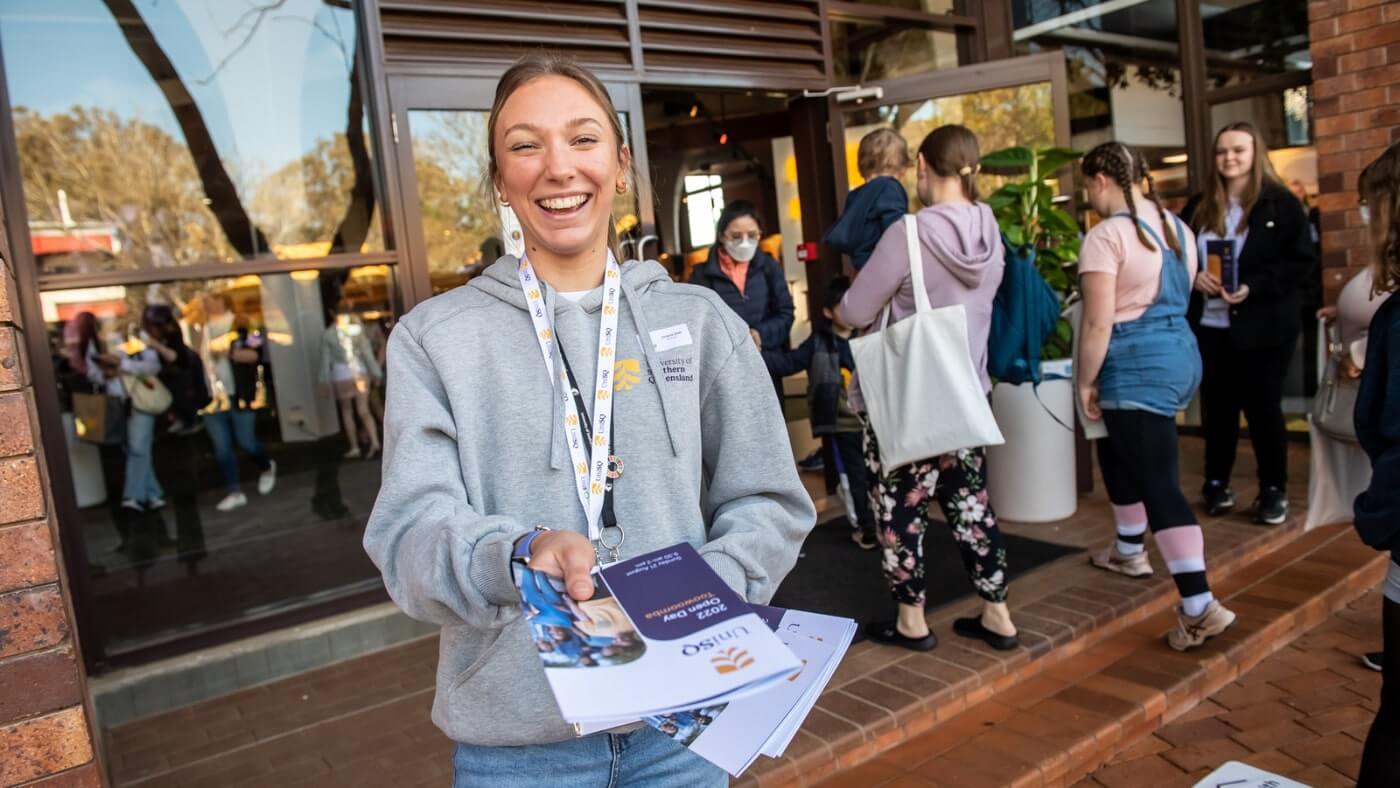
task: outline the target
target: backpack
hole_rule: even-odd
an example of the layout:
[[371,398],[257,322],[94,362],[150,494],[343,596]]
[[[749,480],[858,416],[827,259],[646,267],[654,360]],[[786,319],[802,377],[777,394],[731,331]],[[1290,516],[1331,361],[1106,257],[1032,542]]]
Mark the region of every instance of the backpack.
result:
[[1040,356],[1043,347],[1054,330],[1060,315],[1061,307],[1058,297],[1036,268],[1034,248],[1029,246],[1015,247],[1003,236],[1005,267],[1003,279],[994,298],[987,359],[988,373],[997,381],[1018,384],[1029,382],[1037,384],[1041,381]]

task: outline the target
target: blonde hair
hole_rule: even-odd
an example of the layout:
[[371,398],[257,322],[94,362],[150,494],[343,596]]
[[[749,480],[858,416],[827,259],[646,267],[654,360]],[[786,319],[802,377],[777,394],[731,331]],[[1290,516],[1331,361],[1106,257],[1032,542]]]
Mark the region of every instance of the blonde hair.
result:
[[1377,295],[1400,290],[1400,143],[1390,147],[1360,173],[1358,184],[1359,195],[1369,208],[1374,252],[1371,265],[1373,277],[1372,290]]
[[857,164],[858,170],[863,179],[868,180],[875,176],[896,174],[910,165],[908,145],[904,138],[892,128],[884,127],[868,133],[860,140],[857,156]]
[[1214,152],[1223,134],[1230,132],[1242,132],[1250,135],[1253,142],[1252,164],[1247,184],[1239,199],[1242,210],[1238,226],[1233,231],[1241,234],[1247,227],[1250,214],[1265,183],[1283,186],[1280,179],[1273,168],[1268,156],[1269,149],[1261,134],[1253,125],[1247,122],[1237,122],[1222,127],[1215,136],[1212,144],[1210,164],[1211,174],[1210,182],[1203,191],[1202,201],[1193,218],[1193,226],[1198,232],[1208,230],[1223,238],[1229,234],[1225,224],[1225,217],[1229,204],[1229,198],[1224,179],[1218,171]]
[[[585,90],[602,108],[615,139],[618,158],[622,160],[625,147],[623,130],[614,104],[605,86],[592,72],[566,57],[553,53],[545,52],[526,55],[515,62],[502,76],[497,85],[494,99],[488,120],[488,179],[485,186],[490,189],[494,205],[497,195],[495,187],[498,180],[499,170],[496,152],[495,130],[499,116],[507,100],[517,91],[534,80],[549,76],[557,76],[572,80]],[[615,255],[620,255],[618,238],[615,221],[609,218],[608,243]],[[637,181],[634,163],[629,158],[625,174],[629,186]]]
[[960,177],[966,198],[975,201],[980,197],[974,178],[980,169],[980,152],[977,137],[970,129],[955,123],[939,127],[926,136],[919,148],[919,153],[933,172],[941,177]]

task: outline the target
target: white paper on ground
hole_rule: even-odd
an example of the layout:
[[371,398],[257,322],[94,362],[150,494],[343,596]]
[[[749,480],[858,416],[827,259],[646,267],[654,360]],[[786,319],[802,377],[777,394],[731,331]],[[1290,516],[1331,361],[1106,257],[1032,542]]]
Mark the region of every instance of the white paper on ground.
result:
[[1240,762],[1230,761],[1195,784],[1195,788],[1309,788],[1309,786],[1256,768]]

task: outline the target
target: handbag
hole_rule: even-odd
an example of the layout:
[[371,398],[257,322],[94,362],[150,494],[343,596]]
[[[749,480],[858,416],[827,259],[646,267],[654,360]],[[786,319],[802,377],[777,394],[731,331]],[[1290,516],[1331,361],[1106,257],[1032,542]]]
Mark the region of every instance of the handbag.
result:
[[1353,443],[1357,442],[1354,424],[1354,412],[1360,381],[1341,377],[1341,361],[1346,350],[1335,339],[1335,327],[1329,327],[1328,333],[1330,351],[1323,377],[1313,403],[1312,420],[1319,430],[1333,438]]
[[851,339],[851,347],[869,420],[877,439],[881,463],[886,471],[906,464],[963,449],[1004,443],[968,348],[966,311],[962,305],[932,308],[925,287],[921,252],[914,217],[907,215],[905,226],[916,313],[908,318],[890,325],[891,306],[887,303],[878,332]]
[[111,446],[124,444],[126,419],[124,402],[122,398],[101,393],[72,392],[72,405],[75,435],[78,439],[88,443]]
[[121,377],[134,411],[157,416],[163,414],[171,406],[173,398],[169,389],[155,375],[132,375],[128,374]]

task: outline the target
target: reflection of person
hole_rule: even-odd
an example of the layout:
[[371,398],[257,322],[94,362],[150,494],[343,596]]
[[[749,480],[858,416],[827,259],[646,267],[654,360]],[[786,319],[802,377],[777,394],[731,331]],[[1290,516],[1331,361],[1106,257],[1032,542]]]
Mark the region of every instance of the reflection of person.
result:
[[258,482],[258,493],[265,495],[275,489],[276,465],[256,437],[256,416],[253,405],[256,398],[258,370],[264,360],[263,337],[249,331],[246,316],[236,314],[232,309],[232,302],[225,293],[205,296],[206,323],[204,338],[207,371],[214,399],[205,414],[205,423],[219,468],[225,484],[226,494],[215,506],[221,512],[231,511],[247,504],[247,496],[242,490],[235,445],[248,455],[260,472]]
[[1254,506],[1256,522],[1279,525],[1287,519],[1287,436],[1282,404],[1284,378],[1301,328],[1299,290],[1316,256],[1303,207],[1274,174],[1262,136],[1249,123],[1233,123],[1216,133],[1210,180],[1204,192],[1190,199],[1181,216],[1196,232],[1202,261],[1213,244],[1229,244],[1238,266],[1238,288],[1232,291],[1204,266],[1196,277],[1189,319],[1196,328],[1203,364],[1201,398],[1206,444],[1204,499],[1210,516],[1221,516],[1236,505],[1230,483],[1239,437],[1239,416],[1245,413],[1258,467],[1259,492]]
[[[926,622],[923,538],[935,501],[941,507],[956,541],[973,587],[984,603],[981,616],[955,620],[954,631],[961,636],[980,639],[997,649],[1015,649],[1019,641],[1006,604],[1008,589],[1007,566],[1000,531],[986,490],[985,447],[974,447],[890,469],[881,466],[875,432],[867,425],[865,435],[872,504],[884,551],[883,571],[897,605],[897,620],[870,622],[865,631],[872,639],[921,651],[933,648],[937,641]],[[918,197],[927,207],[905,221],[916,222],[923,268],[929,303],[936,308],[960,303],[966,308],[969,352],[986,393],[991,391],[986,362],[992,303],[1004,272],[1003,246],[995,218],[988,204],[979,201],[975,178],[980,158],[976,136],[964,126],[946,125],[932,131],[920,145],[917,162]],[[891,226],[842,301],[836,316],[854,327],[873,327],[889,304],[892,323],[913,315],[915,307],[905,223]],[[863,411],[857,370],[851,396],[858,411]]]
[[96,345],[89,344],[87,350],[87,372],[93,383],[99,385],[109,397],[117,397],[127,404],[127,430],[125,446],[125,475],[121,504],[122,508],[138,512],[165,506],[164,495],[152,465],[151,455],[158,416],[130,407],[123,377],[134,379],[139,386],[141,378],[157,378],[161,369],[159,357],[153,349],[145,347],[131,354],[118,348],[115,353],[99,354]]
[[369,389],[383,378],[383,371],[377,360],[360,321],[350,314],[343,312],[335,315],[323,334],[321,346],[321,384],[329,387],[339,403],[342,423],[350,447],[345,456],[349,459],[361,458],[360,431],[356,425],[356,415],[368,446],[365,458],[374,458],[380,452],[379,426],[369,407]]
[[865,183],[850,191],[841,214],[822,239],[825,244],[849,256],[853,267],[858,271],[864,267],[886,229],[906,214],[909,207],[908,196],[899,179],[910,165],[907,141],[895,130],[884,126],[867,134],[860,140],[857,158],[858,170]]
[[[535,571],[561,578],[568,595],[581,602],[594,596],[595,542],[605,537],[622,561],[682,540],[692,545],[717,574],[748,601],[766,601],[792,565],[816,514],[790,460],[785,425],[767,390],[770,383],[745,325],[710,291],[674,283],[657,262],[617,263],[611,211],[615,196],[629,190],[632,162],[607,90],[588,70],[547,55],[531,55],[504,73],[488,124],[491,184],[519,218],[528,259],[504,256],[473,281],[418,305],[389,335],[384,478],[365,535],[366,550],[383,573],[387,592],[409,615],[444,626],[435,720],[457,745],[454,764],[456,785],[497,785],[502,775],[526,774],[530,785],[649,785],[664,773],[673,785],[724,786],[728,776],[649,728],[579,737],[561,717],[538,667],[542,657],[525,633],[510,565],[513,555]],[[627,469],[607,489],[590,478],[593,460],[609,456],[613,438]],[[612,410],[609,427],[586,441],[579,435],[601,406]],[[571,405],[561,396],[569,373],[584,386]],[[597,509],[611,499],[614,519]],[[579,472],[573,450],[587,458]]]
[[1356,499],[1354,524],[1366,544],[1390,552],[1390,562],[1384,586],[1382,619],[1383,635],[1383,676],[1379,707],[1364,747],[1358,778],[1358,787],[1400,785],[1400,749],[1394,745],[1400,738],[1400,300],[1395,294],[1400,288],[1400,145],[1393,145],[1360,173],[1359,190],[1373,251],[1371,267],[1375,292],[1388,294],[1371,321],[1355,411],[1355,424],[1358,440],[1372,462],[1372,479],[1367,489]]
[[868,482],[863,455],[863,427],[858,417],[848,405],[847,385],[854,370],[854,361],[850,348],[851,328],[835,320],[835,310],[849,287],[849,280],[838,276],[828,285],[821,319],[813,321],[813,330],[807,340],[791,351],[764,351],[765,362],[772,373],[779,376],[786,376],[805,371],[808,377],[807,401],[813,436],[834,443],[834,456],[839,460],[847,488],[845,493],[852,515],[852,540],[863,549],[873,549],[878,546],[868,492]]
[[713,290],[748,324],[754,344],[762,350],[779,350],[785,347],[794,319],[794,307],[781,264],[758,247],[762,231],[755,206],[745,201],[733,201],[721,211],[716,230],[717,243],[712,246],[707,262],[693,270],[690,282]]
[[1214,599],[1207,580],[1202,529],[1179,484],[1175,414],[1189,404],[1201,380],[1199,353],[1184,316],[1199,263],[1189,229],[1160,206],[1146,160],[1122,143],[1106,143],[1095,148],[1081,161],[1091,206],[1103,219],[1084,238],[1079,266],[1084,303],[1077,386],[1086,416],[1106,424],[1109,435],[1098,442],[1100,465],[1114,513],[1118,537],[1113,545],[1090,558],[1093,566],[1133,577],[1152,575],[1142,536],[1150,528],[1176,583],[1181,600],[1178,628],[1168,634],[1168,644],[1179,651],[1194,648],[1229,628],[1236,616]]

